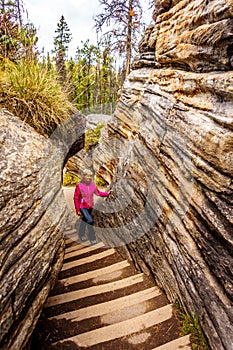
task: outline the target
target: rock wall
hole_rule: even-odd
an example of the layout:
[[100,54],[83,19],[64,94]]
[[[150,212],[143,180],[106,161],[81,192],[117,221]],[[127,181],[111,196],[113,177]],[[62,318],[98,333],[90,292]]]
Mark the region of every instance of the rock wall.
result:
[[[80,152],[76,152],[72,157],[69,153],[69,158],[65,165],[64,170],[64,174],[73,174],[80,178],[82,177],[82,174],[85,169],[92,169],[94,162],[94,161],[92,157],[92,148],[88,151],[83,148]],[[89,130],[95,129],[99,124],[103,124],[104,125],[111,120],[112,116],[111,115],[97,114],[90,114],[86,116],[86,120],[85,133]],[[104,132],[105,128],[103,127],[101,130],[101,134],[100,138],[104,137]],[[102,175],[101,168],[101,166],[97,172],[99,172],[100,177]],[[104,176],[108,176],[109,172],[110,171],[106,171]],[[110,179],[109,179],[108,183],[112,180]]]
[[111,175],[114,170],[113,193],[104,203],[96,206],[96,218],[98,234],[105,243],[114,246],[126,246],[125,253],[133,259],[139,268],[153,274],[157,283],[165,290],[170,300],[181,302],[188,311],[197,315],[212,350],[232,350],[233,318],[233,275],[233,224],[233,116],[232,27],[233,5],[232,1],[226,0],[210,1],[157,1],[154,13],[155,24],[148,28],[141,42],[138,54],[134,61],[133,70],[126,81],[113,120],[108,126],[108,135],[99,145],[94,155],[96,169],[102,165]]
[[48,294],[54,283],[62,264],[64,249],[64,230],[69,214],[61,187],[62,166],[65,158],[72,151],[72,147],[76,146],[76,152],[83,141],[82,136],[82,119],[73,119],[54,132],[50,139],[40,136],[30,127],[17,118],[1,109],[0,114],[1,137],[0,178],[1,183],[0,196],[0,326],[0,348],[4,350],[17,350],[25,349],[28,345],[31,335]]

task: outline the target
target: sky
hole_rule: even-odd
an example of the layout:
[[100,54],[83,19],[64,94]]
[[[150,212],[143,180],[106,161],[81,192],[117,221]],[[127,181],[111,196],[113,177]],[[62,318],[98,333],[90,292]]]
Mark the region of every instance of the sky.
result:
[[24,6],[27,11],[28,18],[34,25],[38,31],[38,35],[39,39],[38,44],[39,49],[45,48],[45,53],[53,49],[53,40],[56,35],[55,31],[62,15],[63,15],[72,35],[72,40],[69,45],[69,54],[74,55],[77,47],[81,42],[81,40],[85,41],[89,38],[92,44],[96,43],[96,36],[94,28],[93,30],[94,23],[93,16],[99,12],[98,7],[98,0],[24,0]]
[[[24,7],[27,11],[28,18],[33,23],[37,30],[37,34],[39,38],[38,47],[41,51],[43,47],[45,54],[53,49],[53,42],[55,35],[56,37],[55,31],[62,15],[63,15],[72,35],[72,40],[69,45],[69,56],[75,56],[76,49],[80,45],[82,40],[84,42],[89,38],[91,44],[96,44],[97,39],[94,27],[95,23],[93,17],[102,11],[98,0],[23,0]],[[147,22],[150,23],[150,15],[149,13]]]

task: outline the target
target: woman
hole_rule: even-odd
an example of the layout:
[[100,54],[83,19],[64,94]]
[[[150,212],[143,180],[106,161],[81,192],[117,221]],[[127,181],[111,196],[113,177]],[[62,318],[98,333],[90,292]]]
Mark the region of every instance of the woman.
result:
[[110,194],[111,190],[108,192],[101,192],[97,187],[92,180],[92,171],[85,171],[81,181],[77,185],[75,189],[74,196],[74,203],[77,215],[82,218],[80,225],[79,232],[79,237],[82,242],[86,241],[85,236],[85,229],[87,224],[89,232],[89,238],[92,245],[97,243],[96,238],[95,232],[93,227],[94,221],[92,215],[92,211],[94,204],[94,194],[102,197],[106,197]]

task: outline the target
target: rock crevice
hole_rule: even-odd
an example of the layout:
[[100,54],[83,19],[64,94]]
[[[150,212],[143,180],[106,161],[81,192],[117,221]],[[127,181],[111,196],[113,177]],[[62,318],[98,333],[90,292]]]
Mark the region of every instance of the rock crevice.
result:
[[139,53],[134,61],[133,70],[125,82],[113,119],[107,127],[108,136],[100,143],[93,157],[96,169],[101,165],[107,170],[109,163],[116,163],[112,185],[113,191],[111,196],[99,210],[96,219],[99,226],[105,226],[98,234],[106,244],[120,246],[126,245],[125,254],[131,257],[139,269],[152,273],[156,281],[166,292],[171,301],[178,301],[191,313],[197,315],[212,350],[226,350],[233,349],[231,336],[233,329],[232,301],[233,297],[232,221],[233,127],[233,92],[232,88],[233,78],[231,62],[232,46],[232,1],[183,1],[172,2],[156,2],[158,7],[154,14],[155,23],[147,29],[139,47]]

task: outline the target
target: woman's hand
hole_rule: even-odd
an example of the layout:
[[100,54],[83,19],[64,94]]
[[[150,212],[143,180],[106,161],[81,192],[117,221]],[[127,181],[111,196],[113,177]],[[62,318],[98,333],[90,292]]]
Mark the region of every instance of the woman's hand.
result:
[[78,217],[80,217],[81,216],[81,212],[79,210],[77,213]]

